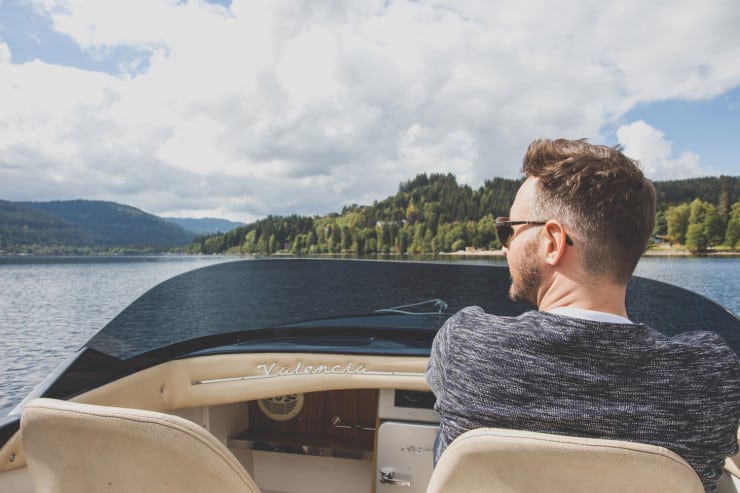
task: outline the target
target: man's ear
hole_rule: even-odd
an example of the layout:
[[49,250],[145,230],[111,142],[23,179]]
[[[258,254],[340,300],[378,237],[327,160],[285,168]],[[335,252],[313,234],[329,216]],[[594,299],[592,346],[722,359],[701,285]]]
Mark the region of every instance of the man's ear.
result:
[[566,250],[566,233],[562,224],[556,221],[548,221],[544,226],[543,230],[546,249],[546,255],[545,260],[548,265],[554,266],[559,264]]

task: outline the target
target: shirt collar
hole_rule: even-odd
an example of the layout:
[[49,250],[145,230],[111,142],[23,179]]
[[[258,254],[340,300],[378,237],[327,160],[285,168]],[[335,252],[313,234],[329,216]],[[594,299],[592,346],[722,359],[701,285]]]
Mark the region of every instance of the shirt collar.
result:
[[633,324],[633,322],[626,318],[621,316],[609,313],[570,307],[556,307],[545,311],[550,313],[597,322],[627,324]]

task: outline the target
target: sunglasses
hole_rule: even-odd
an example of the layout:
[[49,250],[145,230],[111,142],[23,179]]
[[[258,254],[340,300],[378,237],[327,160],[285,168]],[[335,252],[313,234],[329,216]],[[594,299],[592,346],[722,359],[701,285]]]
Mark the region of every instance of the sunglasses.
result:
[[[510,243],[515,233],[515,232],[512,226],[519,225],[544,225],[548,223],[545,221],[513,221],[506,217],[499,217],[495,219],[495,227],[500,240],[504,247],[509,248]],[[566,234],[566,244],[573,246],[573,240]]]

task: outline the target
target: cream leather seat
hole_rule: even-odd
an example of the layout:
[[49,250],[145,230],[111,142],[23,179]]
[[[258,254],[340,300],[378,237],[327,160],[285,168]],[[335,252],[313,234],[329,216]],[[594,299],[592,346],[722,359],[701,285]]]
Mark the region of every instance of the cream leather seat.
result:
[[211,434],[194,423],[178,417],[155,412],[121,408],[89,405],[50,399],[37,399],[26,405],[21,418],[21,433],[28,466],[37,493],[140,492],[258,492],[256,484],[229,450]]
[[590,493],[597,492],[703,493],[704,489],[698,476],[688,463],[676,454],[662,447],[630,442],[572,437],[494,428],[484,428],[469,431],[461,435],[443,452],[430,480],[427,493],[525,492],[529,493],[546,492]]

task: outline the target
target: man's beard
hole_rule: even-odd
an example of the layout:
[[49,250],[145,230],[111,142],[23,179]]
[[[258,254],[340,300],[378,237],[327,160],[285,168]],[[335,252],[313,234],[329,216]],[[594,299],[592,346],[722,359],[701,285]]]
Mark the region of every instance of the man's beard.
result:
[[519,265],[514,266],[510,264],[510,270],[512,282],[509,292],[510,298],[514,301],[525,301],[537,305],[537,291],[541,282],[541,275],[537,266],[536,260],[537,241],[530,241],[524,247],[524,251],[520,258]]

